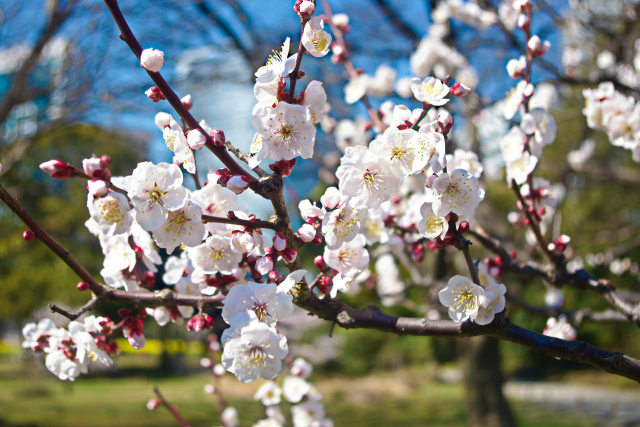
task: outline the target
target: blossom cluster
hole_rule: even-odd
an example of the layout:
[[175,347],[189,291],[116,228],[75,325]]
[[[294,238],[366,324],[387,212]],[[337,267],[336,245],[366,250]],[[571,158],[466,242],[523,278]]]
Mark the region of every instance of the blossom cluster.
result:
[[587,125],[591,128],[605,131],[612,145],[630,150],[634,161],[640,162],[640,106],[633,97],[625,96],[616,90],[612,82],[603,82],[595,89],[583,89],[583,95],[585,99],[585,105],[583,112],[587,120]]
[[88,368],[92,363],[107,367],[113,365],[110,356],[117,354],[119,350],[115,342],[110,341],[114,325],[107,317],[86,316],[82,321],[71,321],[66,328],[57,328],[50,319],[45,318],[37,323],[29,323],[24,326],[22,332],[24,337],[23,346],[37,353],[45,353],[45,365],[48,370],[62,380],[74,381],[80,374],[88,372]]

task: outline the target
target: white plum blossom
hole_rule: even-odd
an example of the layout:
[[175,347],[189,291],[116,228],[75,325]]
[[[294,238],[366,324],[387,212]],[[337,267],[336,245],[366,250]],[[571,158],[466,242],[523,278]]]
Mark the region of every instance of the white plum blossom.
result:
[[440,303],[449,308],[448,312],[451,319],[456,322],[462,322],[476,317],[480,306],[484,303],[485,292],[482,287],[474,283],[467,277],[456,275],[449,280],[447,286],[440,291],[438,295]]
[[479,308],[476,317],[472,320],[479,325],[486,325],[492,322],[496,314],[500,313],[504,310],[506,301],[505,299],[506,287],[502,284],[493,284],[484,289],[484,298],[482,304]]
[[128,236],[124,234],[112,236],[100,236],[100,242],[102,247],[104,258],[103,264],[104,268],[111,271],[120,270],[126,270],[131,271],[135,266],[137,261],[136,254],[129,244]]
[[449,87],[440,80],[431,76],[430,76],[422,80],[419,78],[413,78],[411,81],[411,89],[416,99],[434,106],[441,106],[450,101],[446,97],[449,93]]
[[532,173],[536,166],[538,161],[537,157],[533,156],[528,152],[523,152],[520,157],[506,164],[506,168],[507,174],[506,178],[509,183],[513,180],[519,185],[524,184],[527,180],[528,176]]
[[446,165],[449,170],[462,169],[466,170],[471,175],[477,178],[481,177],[483,170],[483,165],[478,159],[477,154],[471,151],[460,149],[456,149],[452,155],[446,155]]
[[345,93],[345,102],[348,104],[354,104],[359,100],[366,95],[370,82],[371,77],[365,74],[361,74],[351,78],[347,84],[344,89]]
[[255,312],[251,310],[246,310],[237,313],[232,317],[229,323],[230,326],[224,330],[221,336],[220,341],[224,346],[229,340],[240,337],[241,332],[243,328],[247,326],[253,322],[259,321]]
[[268,157],[274,161],[283,160],[290,160],[296,157],[308,158],[312,157],[316,130],[313,125],[310,110],[304,106],[289,104],[281,100],[274,109],[269,109],[264,116],[260,115],[254,115],[254,126],[262,138],[261,144],[266,148]]
[[271,71],[280,78],[286,77],[294,70],[297,56],[297,52],[289,57],[290,43],[290,38],[287,37],[279,51],[273,51],[272,55],[269,56],[265,65],[261,67],[256,71],[255,76],[259,77],[266,73]]
[[356,147],[348,147],[336,172],[336,176],[339,180],[339,188],[341,193],[346,196],[352,196],[351,202],[355,208],[376,206],[389,199],[392,193],[400,187],[401,179],[392,171],[391,166],[387,160],[373,153],[365,147],[358,146]]
[[332,40],[331,35],[324,30],[324,23],[321,17],[314,16],[306,23],[301,40],[303,45],[308,53],[316,57],[323,57],[329,52]]
[[201,243],[206,234],[205,226],[202,222],[202,212],[199,206],[188,200],[182,208],[173,211],[169,211],[167,218],[164,223],[153,232],[154,239],[158,246],[166,249],[167,253],[171,254],[176,247],[183,244],[187,247],[194,247]]
[[212,274],[213,273],[232,274],[235,268],[237,268],[242,259],[242,255],[232,250],[230,237],[215,235],[209,237],[204,243],[188,250],[189,257],[195,269],[202,273]]
[[166,219],[169,211],[182,207],[188,195],[187,189],[182,186],[183,176],[178,166],[165,163],[154,164],[150,162],[142,162],[136,167],[131,175],[115,183],[128,192],[136,211],[136,220],[146,231],[152,231],[159,227]]
[[457,169],[450,173],[443,173],[436,178],[432,187],[434,198],[432,206],[434,213],[439,216],[445,216],[452,212],[464,218],[473,218],[475,210],[484,197],[484,191],[480,189],[476,178],[470,175],[466,170],[461,169]]
[[276,322],[292,314],[294,309],[291,295],[279,289],[276,285],[271,283],[262,284],[250,282],[246,285],[240,284],[232,287],[223,303],[222,317],[227,323],[231,324],[233,317],[238,313],[249,310],[255,313],[259,321],[275,326]]
[[191,148],[188,142],[182,127],[171,117],[169,124],[163,130],[163,137],[167,146],[174,154],[173,162],[177,165],[182,165],[186,170],[192,174],[196,172],[195,159]]
[[111,192],[105,196],[97,198],[88,193],[87,206],[90,214],[101,234],[110,235],[114,235],[128,233],[133,221],[133,216],[126,197],[119,193],[115,192]]
[[282,391],[284,396],[287,401],[293,403],[297,403],[301,401],[305,395],[311,391],[311,385],[302,378],[297,376],[288,376],[284,378],[282,387],[283,387]]
[[565,340],[572,341],[576,339],[577,333],[574,327],[569,323],[567,321],[565,316],[561,315],[558,319],[552,317],[547,320],[546,328],[544,329],[543,334],[548,336]]
[[401,130],[396,127],[388,127],[381,136],[372,141],[369,147],[371,152],[376,154],[386,159],[390,164],[393,171],[402,178],[419,171],[423,169],[425,165],[420,161],[423,157],[420,157],[416,166],[416,148],[414,143],[417,132],[412,129],[405,129]]
[[434,172],[439,172],[442,166],[438,167],[439,163],[443,162],[445,158],[445,138],[441,133],[430,130],[428,126],[423,126],[417,134],[413,138],[410,143],[413,148],[415,156],[412,173],[418,172],[422,170],[431,163]]
[[326,413],[324,407],[320,401],[316,400],[308,400],[304,402],[294,406],[291,408],[293,425],[295,427],[315,426],[322,427],[333,427],[333,422],[325,418]]
[[272,380],[281,370],[282,362],[288,352],[288,347],[286,337],[280,335],[267,325],[261,322],[253,322],[242,329],[240,336],[226,342],[222,356],[222,363],[224,367],[241,381],[245,383],[253,381],[259,377]]
[[553,118],[544,108],[533,108],[527,113],[523,115],[521,127],[525,133],[532,136],[529,141],[529,146],[533,155],[540,157],[542,152],[542,147],[551,143],[555,139],[556,131],[556,126]]
[[187,252],[182,252],[180,257],[170,256],[165,263],[164,269],[164,273],[162,277],[163,282],[168,285],[175,284],[185,275],[189,274],[193,271],[193,267],[190,262]]
[[418,232],[430,239],[433,239],[438,237],[443,238],[449,228],[448,221],[443,217],[436,215],[433,211],[432,203],[427,202],[422,205],[420,210],[421,218],[417,224]]
[[300,377],[304,379],[308,378],[311,374],[313,370],[313,366],[303,358],[297,357],[293,362],[290,371],[291,375]]
[[260,400],[263,405],[268,406],[276,405],[280,404],[281,400],[282,390],[275,382],[271,381],[267,381],[257,390],[253,397],[254,400]]
[[[191,200],[200,206],[202,210],[202,214],[220,217],[226,217],[229,211],[235,211],[238,206],[236,194],[226,189],[217,183],[217,175],[210,173],[207,177],[207,184],[198,190],[191,192]],[[206,224],[206,228],[210,233],[214,234],[218,231],[228,229],[225,224],[211,222]]]
[[334,249],[342,244],[355,238],[360,230],[360,220],[361,210],[352,207],[349,199],[345,199],[342,203],[333,210],[326,213],[322,222],[322,231],[328,248]]
[[310,110],[312,124],[315,125],[321,121],[325,113],[325,109],[327,105],[327,96],[321,82],[313,79],[307,86],[304,91],[304,96],[301,104]]
[[220,418],[224,426],[225,427],[237,427],[239,424],[239,415],[237,409],[231,406],[227,406],[221,413]]
[[283,292],[293,296],[298,293],[298,286],[304,281],[304,277],[308,270],[303,269],[299,269],[291,272],[278,286],[278,292]]
[[344,276],[352,278],[367,268],[369,261],[369,254],[365,247],[366,242],[365,238],[362,234],[358,234],[355,238],[348,242],[345,242],[336,249],[325,247],[323,258],[328,266],[336,270]]

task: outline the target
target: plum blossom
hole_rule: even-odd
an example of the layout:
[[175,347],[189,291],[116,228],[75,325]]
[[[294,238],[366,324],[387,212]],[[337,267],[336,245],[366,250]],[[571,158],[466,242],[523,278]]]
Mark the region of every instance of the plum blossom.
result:
[[369,261],[369,254],[365,247],[366,242],[365,238],[362,234],[358,234],[355,238],[348,242],[345,242],[336,249],[325,247],[323,258],[328,266],[336,270],[344,276],[352,278],[367,268]]
[[96,226],[100,234],[113,235],[128,233],[131,227],[133,221],[133,217],[127,199],[121,194],[115,192],[111,192],[105,196],[97,198],[88,193],[87,206],[91,217],[95,222]]
[[140,63],[142,67],[149,71],[153,72],[157,72],[161,69],[164,64],[164,52],[157,49],[151,48],[147,48],[142,51],[140,57]]
[[261,67],[256,71],[255,76],[259,77],[266,73],[271,72],[275,75],[281,78],[286,77],[294,70],[297,56],[297,52],[289,57],[290,43],[290,38],[287,37],[279,51],[273,51],[272,55],[269,56],[265,65]]
[[154,164],[150,162],[142,162],[136,167],[131,175],[114,182],[128,192],[136,211],[136,220],[146,231],[152,231],[159,227],[167,219],[168,211],[178,209],[182,207],[188,195],[186,188],[182,187],[183,176],[178,166],[165,163]]
[[254,400],[260,400],[263,405],[267,406],[276,405],[280,404],[281,400],[282,390],[277,384],[272,381],[267,381],[256,392],[253,397]]
[[544,335],[565,340],[572,341],[576,339],[577,333],[574,327],[569,323],[567,321],[565,316],[561,315],[558,319],[552,317],[547,320],[546,327],[543,332]]
[[422,80],[418,78],[413,78],[411,81],[411,88],[416,99],[434,106],[441,106],[449,102],[449,98],[445,98],[449,93],[449,87],[440,80],[431,76],[430,76]]
[[254,126],[262,138],[261,143],[266,151],[266,155],[274,161],[283,160],[290,160],[296,157],[308,158],[312,157],[316,130],[312,123],[312,117],[309,109],[300,105],[294,105],[281,101],[276,105],[275,109],[268,108],[263,115],[254,115]]
[[202,212],[199,206],[188,200],[182,208],[173,211],[169,211],[167,218],[164,223],[153,232],[154,239],[158,246],[166,249],[167,253],[171,254],[176,247],[183,244],[187,247],[194,247],[201,243],[206,233],[205,227],[202,221]]
[[336,172],[336,176],[339,180],[339,188],[341,193],[346,196],[352,196],[351,202],[355,208],[376,206],[388,199],[392,193],[400,187],[401,179],[392,171],[391,166],[387,160],[373,153],[365,147],[358,146],[356,147],[348,147]]
[[500,313],[504,310],[506,301],[505,299],[506,287],[502,284],[493,284],[484,289],[484,299],[481,306],[479,307],[477,315],[473,320],[476,323],[480,325],[486,325],[492,322],[496,314]]
[[445,172],[438,176],[434,182],[432,187],[434,198],[432,206],[434,213],[439,216],[446,216],[451,212],[455,213],[464,218],[473,218],[475,210],[484,197],[484,191],[478,187],[477,179],[469,174],[466,170],[460,169],[456,169],[450,174]]
[[301,401],[305,395],[309,393],[311,389],[311,385],[304,380],[304,379],[297,376],[288,376],[284,378],[282,391],[284,396],[287,401],[293,403],[297,403]]
[[237,268],[242,259],[242,255],[235,252],[231,246],[231,239],[228,237],[217,235],[209,237],[205,242],[195,247],[188,250],[189,257],[193,265],[197,272],[210,274],[215,273],[232,274],[235,268]]
[[485,292],[482,287],[474,283],[467,277],[456,275],[450,279],[447,286],[440,291],[438,295],[440,303],[449,308],[448,312],[451,319],[456,322],[462,322],[476,317],[485,297]]
[[342,244],[355,238],[360,230],[360,219],[361,211],[352,207],[350,203],[350,199],[345,199],[342,203],[333,210],[325,214],[322,224],[322,231],[328,248],[334,249]]
[[266,379],[272,379],[281,371],[282,361],[288,353],[288,345],[285,337],[279,334],[262,322],[253,322],[242,329],[240,336],[226,342],[222,356],[222,363],[224,367],[241,381],[245,383],[253,381],[260,376]]
[[390,127],[385,130],[382,136],[371,142],[370,147],[370,151],[384,158],[390,163],[392,170],[396,172],[401,178],[422,170],[425,164],[420,161],[423,157],[419,157],[416,166],[416,148],[413,143],[416,139],[417,132],[412,129],[403,129],[401,130],[396,127]]
[[291,295],[279,289],[276,285],[271,283],[262,284],[250,282],[246,285],[240,284],[232,287],[223,303],[222,317],[227,323],[231,324],[233,317],[238,313],[249,310],[255,313],[259,321],[275,326],[276,322],[292,314],[294,309]]
[[430,239],[433,239],[438,237],[443,238],[449,229],[449,223],[445,218],[437,215],[433,212],[433,207],[432,203],[427,202],[422,205],[420,210],[421,218],[417,224],[418,232]]
[[308,53],[316,57],[323,57],[329,52],[332,40],[331,35],[324,30],[324,23],[321,17],[314,16],[306,23],[301,40],[303,45]]

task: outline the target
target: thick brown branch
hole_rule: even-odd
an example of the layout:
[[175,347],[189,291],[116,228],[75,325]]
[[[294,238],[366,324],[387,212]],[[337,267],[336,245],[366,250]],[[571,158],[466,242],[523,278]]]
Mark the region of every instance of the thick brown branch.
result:
[[514,342],[546,355],[572,361],[590,364],[606,371],[640,382],[640,361],[615,352],[609,352],[582,341],[567,341],[550,337],[515,325],[501,315],[489,325],[481,326],[471,322],[457,323],[445,320],[429,320],[425,318],[416,318],[398,317],[386,314],[374,306],[361,310],[349,306],[341,301],[333,299],[320,299],[310,293],[308,293],[296,299],[296,304],[321,318],[335,323],[344,328],[369,328],[401,335],[456,337],[487,335]]

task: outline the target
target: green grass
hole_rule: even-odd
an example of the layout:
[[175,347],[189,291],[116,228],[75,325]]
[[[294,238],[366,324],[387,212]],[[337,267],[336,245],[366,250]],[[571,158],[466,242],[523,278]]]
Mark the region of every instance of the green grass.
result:
[[[189,375],[160,376],[157,371],[142,368],[156,362],[152,358],[141,363],[138,359],[124,359],[123,363],[129,366],[128,370],[117,376],[81,377],[73,383],[59,381],[43,369],[40,362],[22,361],[9,364],[5,358],[0,360],[0,425],[7,426],[140,426],[175,426],[175,422],[164,408],[149,412],[144,405],[153,396],[152,387],[156,384],[171,403],[179,406],[180,413],[195,427],[218,425],[215,399],[203,392],[203,386],[211,381],[211,376],[203,372]],[[463,402],[463,387],[459,384],[444,384],[421,380],[420,372],[402,372],[395,374],[389,373],[361,378],[336,377],[315,382],[323,394],[326,410],[337,426],[462,426],[467,424]],[[581,426],[596,425],[595,421],[579,414],[562,414],[528,403],[514,402],[513,407],[521,426]],[[260,384],[243,385],[230,377],[225,379],[222,389],[231,404],[239,410],[242,426],[250,426],[263,416],[263,406],[250,398]]]

